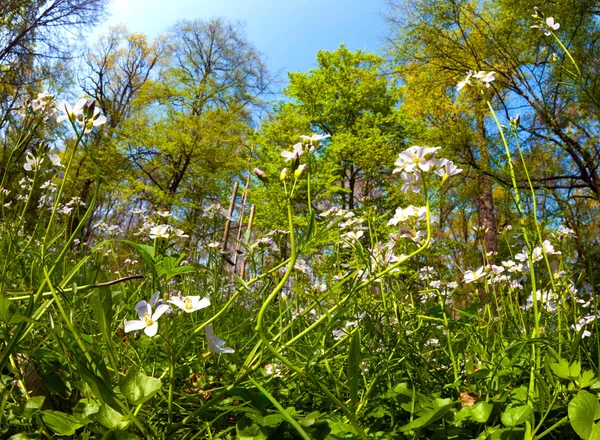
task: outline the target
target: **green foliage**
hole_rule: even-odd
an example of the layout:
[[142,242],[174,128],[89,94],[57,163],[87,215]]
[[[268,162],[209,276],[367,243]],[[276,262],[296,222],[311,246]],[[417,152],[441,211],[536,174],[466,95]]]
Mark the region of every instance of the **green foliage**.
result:
[[[180,22],[172,31],[171,45],[116,28],[87,56],[91,89],[109,116],[106,122],[89,100],[63,109],[71,135],[57,158],[45,144],[33,149],[26,133],[51,133],[46,107],[26,110],[20,141],[7,148],[0,188],[0,437],[19,439],[59,436],[86,439],[174,438],[307,439],[481,439],[600,438],[600,370],[596,268],[578,234],[559,225],[597,210],[594,200],[552,199],[536,180],[550,154],[540,142],[520,143],[521,126],[513,119],[505,129],[495,107],[511,85],[500,47],[488,48],[478,20],[495,17],[493,39],[510,43],[515,37],[509,31],[527,2],[490,2],[491,7],[462,1],[432,6],[417,2],[426,11],[407,36],[419,56],[448,62],[415,70],[409,61],[401,94],[385,71],[385,58],[345,48],[319,53],[317,69],[291,74],[286,99],[251,137],[252,109],[266,84],[261,59],[236,27],[221,20]],[[470,231],[481,187],[461,179],[471,172],[495,179],[490,192],[501,225],[499,253],[478,252],[475,239],[486,245],[486,231]],[[485,56],[480,62],[502,67],[490,89],[473,74],[461,102],[453,102],[454,66],[471,65],[473,54],[463,47],[451,61],[442,55],[465,37]],[[567,52],[558,34],[549,32],[575,70],[563,71],[577,99],[566,99],[564,110],[594,114],[595,98],[577,63],[581,35],[574,35],[574,53]],[[249,182],[227,211],[221,206],[233,180],[243,177]],[[448,150],[424,147],[403,148],[406,137],[443,142]],[[525,61],[539,48],[529,36],[513,46]],[[473,17],[467,37],[448,24],[464,16]],[[446,158],[475,153],[460,171]],[[431,46],[425,23],[440,32],[439,47]],[[540,88],[563,87],[555,77],[541,76]],[[101,72],[111,94],[94,88]],[[256,164],[259,184],[250,184],[248,169]],[[100,173],[108,165],[130,167]],[[250,203],[256,222],[245,218]],[[595,225],[589,217],[577,225]],[[560,162],[550,172],[565,171]],[[551,26],[538,17],[536,26]]]

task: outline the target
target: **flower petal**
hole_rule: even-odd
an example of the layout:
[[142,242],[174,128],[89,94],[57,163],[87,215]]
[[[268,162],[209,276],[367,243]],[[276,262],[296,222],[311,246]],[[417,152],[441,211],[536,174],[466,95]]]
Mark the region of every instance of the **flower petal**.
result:
[[144,329],[146,327],[146,323],[144,321],[140,320],[130,320],[132,321],[125,320],[124,323],[124,333],[128,333],[132,331]]
[[183,310],[185,310],[185,304],[182,298],[181,298],[177,296],[175,297],[173,297],[168,300],[167,303],[172,304]]
[[150,304],[151,306],[155,306],[157,299],[160,294],[159,290],[152,295],[152,296],[150,300]]
[[170,307],[166,304],[160,304],[156,309],[156,310],[152,316],[152,320],[155,321],[157,321],[169,308]]
[[84,98],[82,98],[77,101],[77,102],[72,108],[70,113],[75,114],[77,114],[81,112],[84,106],[87,102],[88,101]]
[[144,317],[145,313],[152,314],[152,310],[150,304],[148,303],[144,300],[142,300],[137,303],[135,308],[138,313],[139,318],[141,319]]
[[196,305],[195,303],[195,309],[197,310],[210,306],[210,300],[208,296],[198,301]]
[[157,333],[158,327],[158,323],[155,321],[153,324],[145,328],[144,331],[147,336],[152,337],[156,335]]

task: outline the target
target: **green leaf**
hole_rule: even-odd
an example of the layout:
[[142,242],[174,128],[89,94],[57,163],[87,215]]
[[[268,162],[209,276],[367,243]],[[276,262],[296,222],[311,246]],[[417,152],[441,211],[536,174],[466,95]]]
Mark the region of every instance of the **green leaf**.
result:
[[100,406],[98,402],[93,399],[89,399],[85,398],[80,400],[73,409],[73,415],[80,423],[85,424],[89,423],[92,419],[93,415],[99,412]]
[[585,388],[592,385],[596,382],[596,378],[594,372],[591,370],[585,370],[580,376],[577,381],[578,384],[580,388]]
[[107,404],[103,404],[98,412],[94,415],[94,419],[101,424],[106,427],[110,429],[125,429],[129,426],[130,422],[128,418],[124,416],[119,412],[114,409]]
[[112,295],[109,288],[101,288],[103,289],[98,289],[90,295],[91,306],[95,319],[98,324],[101,333],[106,342],[111,342],[111,331],[113,315],[112,306],[113,308]]
[[433,401],[433,408],[427,411],[426,413],[415,419],[410,423],[402,427],[401,431],[405,432],[411,430],[427,426],[439,419],[443,417],[451,408],[453,404],[452,399],[440,399],[438,398]]
[[278,413],[276,414],[270,414],[264,417],[263,420],[263,426],[272,427],[274,427],[278,425],[282,422],[286,420],[285,417]]
[[59,411],[48,410],[42,412],[42,418],[45,424],[55,433],[59,435],[74,435],[76,430],[83,426],[75,417]]
[[586,440],[600,440],[600,424],[596,423],[593,427],[589,438]]
[[576,361],[569,365],[569,362],[566,360],[561,358],[558,363],[554,363],[550,364],[550,368],[556,376],[562,379],[575,379],[579,377],[581,369],[581,364]]
[[471,411],[471,415],[473,420],[479,423],[486,423],[493,409],[493,404],[489,403],[485,401],[479,401],[474,404]]
[[568,414],[571,426],[578,435],[585,440],[589,439],[595,424],[594,423],[600,409],[597,396],[584,390],[580,390],[577,394],[568,404]]
[[350,409],[354,412],[356,411],[358,396],[358,392],[359,380],[361,376],[361,345],[360,330],[357,328],[353,333],[349,349],[347,369],[348,384],[350,391]]
[[485,440],[522,440],[524,437],[524,428],[504,428],[500,429],[495,429],[489,436],[485,437],[484,436]]
[[532,409],[527,405],[522,405],[520,406],[515,406],[507,408],[501,416],[501,420],[504,425],[508,427],[514,427],[524,423],[529,420],[532,413]]
[[77,355],[74,355],[72,359],[77,364],[77,369],[84,381],[92,391],[95,397],[99,399],[101,403],[107,403],[114,408],[119,408],[111,384],[105,379],[108,374],[105,367],[101,361],[97,364],[93,366],[94,371],[90,371],[87,365],[80,360]]
[[147,376],[138,370],[133,368],[125,377],[120,378],[119,383],[121,392],[131,404],[138,405],[152,398],[160,389],[162,385],[160,379]]
[[305,416],[304,418],[298,421],[299,424],[305,427],[307,427],[312,426],[321,415],[318,411],[314,411]]
[[43,405],[46,398],[45,396],[37,396],[33,397],[25,402],[23,410],[23,416],[27,418],[31,417],[41,409]]
[[250,419],[248,417],[244,416],[236,425],[237,440],[266,440],[268,437],[268,429],[254,422]]

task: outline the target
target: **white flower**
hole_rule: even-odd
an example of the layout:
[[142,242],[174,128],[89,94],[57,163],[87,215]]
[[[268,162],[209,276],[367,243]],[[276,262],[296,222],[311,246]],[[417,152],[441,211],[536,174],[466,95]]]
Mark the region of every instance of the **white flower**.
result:
[[184,233],[184,231],[176,228],[172,228],[172,230],[175,235],[176,236],[180,238],[188,238],[189,236],[189,235]]
[[159,226],[155,226],[150,229],[149,234],[150,239],[165,238],[169,238],[170,234],[170,229],[171,229],[169,225],[157,225]]
[[268,364],[264,367],[267,375],[272,375],[275,377],[282,377],[282,373],[279,364]]
[[416,193],[420,192],[421,188],[420,181],[420,173],[417,171],[411,174],[405,171],[401,172],[401,178],[403,179],[404,183],[401,189],[402,193],[407,193],[410,191]]
[[542,244],[542,248],[545,254],[546,253],[548,255],[554,255],[561,254],[561,252],[559,251],[555,251],[553,246],[548,240],[544,240]]
[[72,108],[69,103],[65,101],[58,105],[58,107],[63,113],[57,118],[57,122],[60,123],[66,120],[71,120],[76,121],[83,120],[83,108],[87,101],[85,98],[80,98],[77,102]]
[[515,259],[518,261],[524,262],[527,261],[528,257],[528,254],[526,249],[524,248],[522,252],[515,255]]
[[157,215],[164,218],[170,217],[172,216],[171,212],[165,210],[163,211],[160,210],[156,212],[156,216]]
[[400,207],[398,208],[397,208],[393,218],[388,221],[388,225],[397,225],[398,223],[402,223],[408,220],[412,214],[412,209],[411,211],[410,207],[405,209]]
[[436,174],[444,179],[444,180],[460,173],[464,170],[456,167],[452,161],[445,159],[441,159],[438,163],[439,168],[435,170]]
[[360,238],[363,237],[364,233],[361,229],[357,231],[349,231],[341,235],[343,236],[341,237],[351,242],[354,241],[359,241]]
[[427,213],[427,208],[424,206],[420,207],[416,207],[411,205],[406,208],[397,208],[394,216],[390,221],[389,219],[388,225],[396,225],[400,223],[406,222],[410,217],[416,217],[417,220],[422,220],[426,217]]
[[207,245],[210,248],[219,248],[221,246],[219,242],[212,242]]
[[62,208],[57,211],[57,212],[61,214],[66,215],[70,214],[73,210],[73,207],[65,206],[62,207]]
[[209,298],[207,297],[200,299],[200,296],[187,296],[183,297],[175,296],[171,298],[166,302],[174,305],[188,313],[192,313],[193,312],[209,306],[210,302]]
[[210,351],[214,353],[226,354],[229,353],[234,353],[234,350],[232,348],[222,347],[224,345],[224,341],[220,339],[220,338],[213,334],[212,326],[208,324],[205,328],[207,343]]
[[482,85],[489,89],[491,84],[495,79],[495,71],[471,71],[473,70],[467,72],[466,78],[457,84],[457,90],[460,91],[467,85],[472,85],[472,79],[475,79],[478,85]]
[[564,226],[561,226],[559,230],[556,233],[558,239],[562,239],[569,236],[575,236],[575,232],[571,229]]
[[393,172],[394,173],[399,172],[403,170],[410,173],[414,171],[417,167],[421,170],[426,172],[430,170],[434,164],[433,160],[435,153],[440,147],[435,147],[433,148],[429,147],[413,146],[400,153],[399,157],[395,163],[397,167]]
[[491,84],[495,79],[495,71],[490,71],[488,72],[484,71],[480,71],[473,75],[473,77],[477,79],[487,88],[489,88]]
[[56,119],[58,123],[68,120],[72,122],[76,122],[79,126],[83,128],[84,133],[89,133],[93,127],[105,124],[107,120],[105,116],[100,114],[100,109],[94,105],[94,109],[91,115],[89,113],[90,109],[87,104],[87,100],[84,98],[80,98],[72,108],[69,103],[64,101],[57,107],[64,113]]
[[44,160],[43,158],[37,158],[33,156],[29,151],[26,156],[26,162],[24,165],[24,169],[27,171],[31,171],[36,170],[39,166]]
[[560,24],[555,22],[553,17],[548,17],[546,20],[546,26],[549,28],[544,31],[544,34],[547,36],[551,35],[550,29],[554,30],[554,31],[559,29],[560,28]]
[[47,155],[50,160],[55,167],[61,167],[63,166],[60,161],[60,158],[58,154],[54,154],[48,153]]
[[496,275],[498,275],[504,272],[505,268],[501,266],[491,265],[491,272]]
[[293,146],[293,150],[291,152],[289,151],[285,151],[281,152],[281,156],[284,157],[286,162],[291,160],[295,160],[299,158],[304,152],[303,148],[302,143],[298,143]]
[[156,335],[158,328],[157,320],[169,309],[169,305],[163,304],[159,305],[153,313],[152,310],[152,305],[156,303],[157,294],[155,294],[149,303],[143,300],[137,303],[136,307],[140,320],[124,321],[124,330],[126,333],[137,330],[144,330],[144,332],[147,336],[152,337]]
[[38,94],[37,99],[31,101],[30,104],[31,108],[35,111],[43,110],[47,109],[51,111],[53,110],[55,106],[54,95],[50,94],[47,90],[43,92]]
[[479,268],[475,271],[475,272],[471,270],[467,270],[464,274],[464,276],[463,281],[466,283],[470,283],[478,280],[486,275],[485,272],[485,267],[483,266]]
[[314,134],[314,132],[311,136],[303,135],[299,136],[304,142],[308,143],[313,146],[317,145],[317,143],[324,139],[328,138],[331,136],[329,135],[322,135]]

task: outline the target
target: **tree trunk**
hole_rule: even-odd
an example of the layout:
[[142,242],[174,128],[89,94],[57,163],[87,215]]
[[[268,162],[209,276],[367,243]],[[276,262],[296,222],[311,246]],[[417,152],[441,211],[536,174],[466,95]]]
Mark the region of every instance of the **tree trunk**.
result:
[[[485,248],[486,252],[497,252],[498,248],[498,235],[494,208],[492,186],[492,181],[490,177],[484,173],[481,173],[478,179],[478,183],[480,194],[478,201],[479,226],[485,230],[484,239]],[[490,169],[491,158],[485,130],[485,121],[483,112],[478,110],[476,116],[476,128],[477,138],[480,156],[481,169],[485,170]]]

